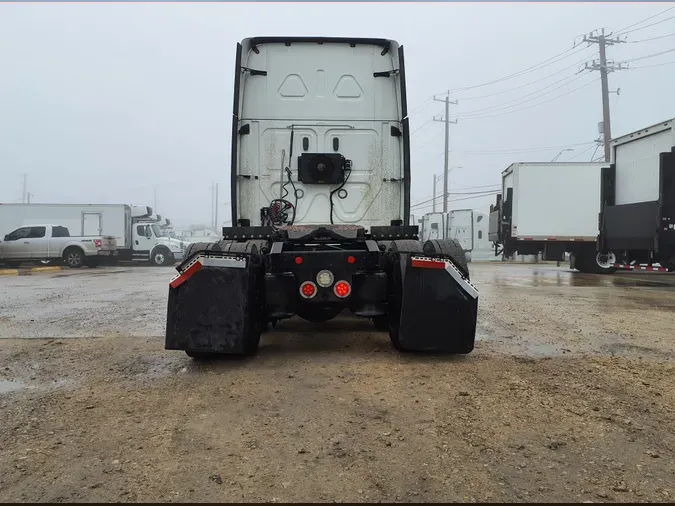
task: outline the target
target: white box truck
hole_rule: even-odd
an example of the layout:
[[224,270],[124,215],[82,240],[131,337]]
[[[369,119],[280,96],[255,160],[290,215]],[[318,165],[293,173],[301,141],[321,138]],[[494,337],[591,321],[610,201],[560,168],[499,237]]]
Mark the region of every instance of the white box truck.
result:
[[489,238],[495,245],[495,255],[503,254],[507,258],[514,254],[525,255],[543,255],[543,259],[561,262],[565,260],[565,253],[575,254],[578,269],[592,271],[611,267],[605,265],[602,258],[597,258],[596,244],[599,232],[600,194],[601,171],[610,164],[589,162],[584,163],[562,162],[530,163],[521,162],[512,164],[502,172],[502,193],[498,195],[496,205],[491,206]]
[[615,268],[669,271],[675,269],[675,120],[671,119],[614,139],[610,142],[611,154],[611,165],[602,170],[601,201],[602,206],[600,218],[599,251]]
[[152,215],[152,208],[145,206],[133,206],[122,204],[44,204],[40,203],[22,204],[0,203],[0,237],[22,226],[49,223],[66,227],[72,234],[82,236],[112,236],[116,238],[118,253],[115,260],[132,260],[142,262],[150,262],[155,265],[171,265],[182,258],[183,247],[181,242],[168,237],[161,227],[155,223],[156,215]]

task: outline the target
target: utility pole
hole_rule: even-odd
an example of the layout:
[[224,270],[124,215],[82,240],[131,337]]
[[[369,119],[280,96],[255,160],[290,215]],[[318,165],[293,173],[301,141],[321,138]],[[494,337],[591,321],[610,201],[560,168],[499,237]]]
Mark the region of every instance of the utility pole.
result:
[[157,187],[154,187],[154,205],[153,209],[155,214],[157,213]]
[[27,176],[24,172],[23,179],[22,199],[22,203],[26,203],[27,195]]
[[27,192],[27,203],[30,204],[31,195],[32,196],[33,196],[35,195],[29,192]]
[[448,197],[448,181],[449,159],[449,127],[450,123],[456,124],[458,120],[451,121],[449,118],[449,108],[450,104],[457,105],[458,101],[450,101],[449,96],[449,91],[448,91],[445,98],[441,100],[434,97],[433,100],[441,102],[445,102],[445,116],[442,118],[433,117],[433,121],[445,122],[445,142],[444,165],[444,181],[443,204],[443,212],[447,213]]
[[433,179],[433,197],[432,212],[436,213],[436,188],[437,178],[436,174],[434,174]]
[[584,36],[583,42],[587,42],[590,47],[590,43],[597,43],[599,47],[599,62],[594,61],[590,64],[587,62],[582,70],[599,70],[601,77],[602,98],[603,112],[603,138],[605,161],[610,162],[610,147],[611,133],[610,118],[609,97],[608,74],[616,70],[623,70],[624,68],[621,63],[615,64],[614,61],[607,61],[606,54],[606,47],[619,43],[626,42],[625,36],[623,40],[620,37],[610,38],[611,34],[605,35],[604,27],[600,32],[594,31]]
[[215,186],[215,209],[214,228],[216,233],[218,233],[218,183],[216,183]]

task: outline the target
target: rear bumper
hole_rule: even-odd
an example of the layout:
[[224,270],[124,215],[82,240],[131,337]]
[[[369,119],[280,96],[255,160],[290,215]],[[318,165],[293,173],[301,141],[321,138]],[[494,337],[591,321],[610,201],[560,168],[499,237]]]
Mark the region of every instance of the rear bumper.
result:
[[294,273],[290,272],[265,274],[266,312],[269,318],[280,319],[289,318],[297,313],[298,306],[302,305],[306,310],[313,305],[317,307],[336,306],[349,309],[358,316],[369,317],[386,314],[387,278],[385,272],[363,273],[357,273],[348,280],[352,286],[351,294],[343,299],[337,299],[333,294],[333,285],[326,288],[317,287],[317,296],[310,299],[303,298],[300,294],[300,287],[301,283]]

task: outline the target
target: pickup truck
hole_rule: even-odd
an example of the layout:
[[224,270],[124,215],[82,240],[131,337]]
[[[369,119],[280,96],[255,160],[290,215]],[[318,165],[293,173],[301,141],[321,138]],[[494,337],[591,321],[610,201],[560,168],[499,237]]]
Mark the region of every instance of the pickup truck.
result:
[[83,265],[94,267],[98,266],[103,258],[117,255],[117,243],[114,236],[71,236],[67,227],[55,225],[31,225],[20,227],[4,236],[4,240],[0,242],[0,262],[10,265],[18,265],[22,262],[58,262],[62,261],[71,268],[79,268]]

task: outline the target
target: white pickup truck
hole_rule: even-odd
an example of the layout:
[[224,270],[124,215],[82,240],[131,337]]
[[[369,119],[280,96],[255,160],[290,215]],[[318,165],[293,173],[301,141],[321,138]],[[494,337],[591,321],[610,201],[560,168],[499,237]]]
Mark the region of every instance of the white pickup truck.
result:
[[100,264],[102,258],[117,255],[117,243],[114,236],[71,236],[67,227],[55,225],[31,225],[20,227],[6,235],[0,243],[0,262],[10,265],[17,265],[23,262],[33,262],[64,261],[70,268],[78,268],[84,265],[95,267]]

